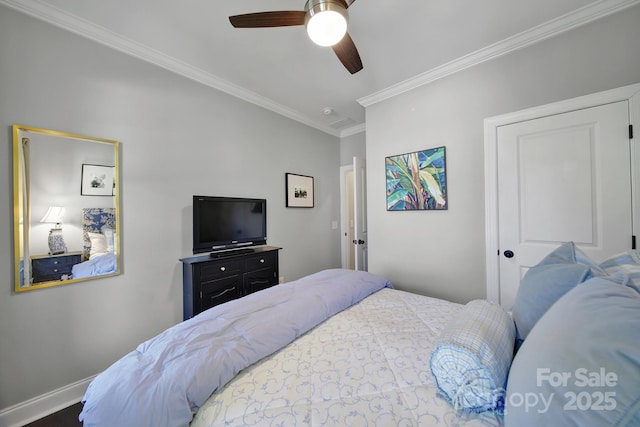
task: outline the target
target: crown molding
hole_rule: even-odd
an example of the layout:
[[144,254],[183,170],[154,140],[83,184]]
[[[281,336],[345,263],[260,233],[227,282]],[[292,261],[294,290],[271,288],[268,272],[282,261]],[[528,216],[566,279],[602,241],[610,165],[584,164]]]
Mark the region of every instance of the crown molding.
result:
[[339,137],[342,138],[354,135],[360,133],[365,132],[366,130],[366,125],[367,124],[363,123],[362,124],[358,124],[348,128],[344,129],[340,132]]
[[406,92],[485,62],[524,48],[620,11],[639,4],[640,0],[600,0],[513,36],[473,52],[382,90],[357,100],[362,106],[367,107]]
[[302,114],[257,93],[244,88],[156,50],[150,47],[127,38],[96,24],[43,2],[39,0],[0,0],[0,4],[25,14],[119,51],[225,93],[321,131],[336,137],[340,137],[340,132],[322,123],[317,122]]
[[[338,131],[325,124],[313,120],[297,111],[184,62],[160,52],[150,47],[121,36],[107,29],[38,0],[0,0],[0,4],[109,47],[225,93],[336,137],[347,137],[365,131],[365,124],[360,124]],[[449,62],[356,101],[366,107],[490,60],[507,54],[638,4],[640,0],[600,0],[575,11]]]

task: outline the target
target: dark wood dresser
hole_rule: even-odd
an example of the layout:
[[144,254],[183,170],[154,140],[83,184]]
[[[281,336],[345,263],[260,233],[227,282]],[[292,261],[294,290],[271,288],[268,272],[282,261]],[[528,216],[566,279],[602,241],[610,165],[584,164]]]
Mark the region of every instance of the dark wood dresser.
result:
[[241,249],[201,255],[180,259],[183,264],[183,319],[186,320],[207,309],[269,287],[278,284],[279,279],[278,258],[278,252],[281,248],[270,246],[261,246]]

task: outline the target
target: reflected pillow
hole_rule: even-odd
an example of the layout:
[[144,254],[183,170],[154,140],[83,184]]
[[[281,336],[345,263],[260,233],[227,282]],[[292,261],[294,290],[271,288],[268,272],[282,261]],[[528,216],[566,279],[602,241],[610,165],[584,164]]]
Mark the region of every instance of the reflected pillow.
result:
[[105,238],[107,246],[107,251],[110,252],[115,252],[114,247],[115,249],[115,232],[113,228],[106,226],[101,227],[101,231]]
[[87,232],[91,243],[90,253],[89,260],[97,256],[102,255],[108,253],[108,247],[106,239],[104,235],[100,233]]

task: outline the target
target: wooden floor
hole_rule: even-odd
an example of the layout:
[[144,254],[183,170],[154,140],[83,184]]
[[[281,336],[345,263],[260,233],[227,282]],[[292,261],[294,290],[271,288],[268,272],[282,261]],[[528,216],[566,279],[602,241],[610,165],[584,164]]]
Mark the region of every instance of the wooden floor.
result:
[[82,427],[82,423],[77,419],[82,409],[82,403],[78,403],[67,408],[61,410],[44,418],[28,424],[23,427]]

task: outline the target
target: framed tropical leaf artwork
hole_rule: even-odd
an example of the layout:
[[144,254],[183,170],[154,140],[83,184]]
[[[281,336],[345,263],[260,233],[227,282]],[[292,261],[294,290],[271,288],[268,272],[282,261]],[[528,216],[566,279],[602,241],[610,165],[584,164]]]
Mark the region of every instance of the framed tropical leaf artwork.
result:
[[446,150],[444,146],[405,154],[386,157],[385,161],[386,177],[386,198],[388,211],[425,210],[444,210],[448,209],[446,178]]

